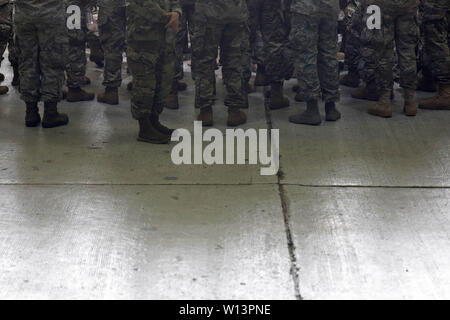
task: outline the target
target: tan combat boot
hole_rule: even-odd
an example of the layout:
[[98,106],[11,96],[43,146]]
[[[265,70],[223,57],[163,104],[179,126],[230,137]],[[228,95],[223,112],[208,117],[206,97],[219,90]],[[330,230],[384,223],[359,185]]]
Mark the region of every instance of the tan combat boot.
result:
[[368,112],[369,114],[381,117],[388,118],[392,117],[392,109],[390,97],[391,97],[391,92],[389,91],[384,91],[381,95],[379,99],[378,103],[370,107],[369,106]]
[[[73,102],[90,101],[94,99],[95,95],[82,89],[79,87],[75,88],[68,88],[68,90],[66,96],[66,100],[69,102]],[[64,93],[63,96],[64,98]]]
[[416,116],[417,114],[417,105],[414,98],[415,94],[415,90],[411,89],[404,88],[404,113],[408,116]]
[[432,110],[450,110],[450,85],[446,84],[448,85],[440,85],[439,88],[439,94],[436,96],[430,98],[424,99],[419,102],[419,108],[423,109]]
[[0,95],[6,95],[4,94],[8,93],[9,89],[7,86],[0,86]]

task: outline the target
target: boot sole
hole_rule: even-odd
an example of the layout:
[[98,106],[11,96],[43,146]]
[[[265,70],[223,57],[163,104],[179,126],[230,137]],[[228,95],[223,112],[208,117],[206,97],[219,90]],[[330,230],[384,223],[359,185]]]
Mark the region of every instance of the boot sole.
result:
[[65,122],[62,122],[54,124],[50,124],[43,122],[42,123],[42,127],[45,128],[52,128],[59,127],[63,126],[68,125],[69,121]]
[[142,142],[153,144],[169,144],[170,140],[171,139],[165,140],[156,140],[148,139],[139,137],[138,136],[137,141]]
[[113,102],[101,100],[97,99],[97,102],[110,105],[119,105],[119,104],[118,100],[117,102],[115,101]]
[[71,103],[80,102],[93,101],[95,97],[91,99],[70,99],[66,97],[66,101]]
[[377,116],[383,118],[392,118],[392,114],[388,115],[384,114],[379,114],[374,112],[370,112],[369,110],[368,114],[375,116]]
[[39,122],[25,122],[26,127],[31,127],[29,128],[33,127],[36,127],[40,125],[41,123],[41,121],[37,121]]

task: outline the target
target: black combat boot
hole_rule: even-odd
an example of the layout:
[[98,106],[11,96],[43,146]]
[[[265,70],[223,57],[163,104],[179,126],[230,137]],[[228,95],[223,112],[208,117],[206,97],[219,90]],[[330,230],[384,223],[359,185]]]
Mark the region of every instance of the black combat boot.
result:
[[264,67],[262,65],[258,65],[257,71],[255,79],[254,84],[256,87],[261,86],[267,86],[271,83],[268,83],[267,79],[266,79]]
[[25,123],[26,127],[35,127],[39,125],[41,121],[41,118],[39,113],[38,104],[37,102],[30,102],[26,103],[26,110]]
[[159,115],[153,114],[151,114],[150,118],[151,124],[152,122],[153,127],[163,134],[166,135],[170,135],[171,137],[172,133],[176,130],[168,128],[160,123],[159,119]]
[[6,86],[1,86],[0,84],[0,95],[4,95],[8,93],[9,92],[9,88]]
[[320,125],[322,121],[318,106],[318,101],[316,100],[311,100],[307,102],[307,110],[301,114],[297,115],[294,115],[289,117],[289,121],[296,124],[300,124],[311,125],[315,126]]
[[20,84],[20,78],[19,69],[17,64],[13,64],[13,70],[14,74],[13,79],[11,83],[12,86],[19,86]]
[[154,144],[168,144],[170,140],[171,136],[163,133],[157,130],[151,122],[150,117],[146,116],[138,120],[139,122],[139,132],[137,140],[143,142]]
[[68,117],[66,114],[62,113],[58,113],[57,108],[57,102],[45,102],[44,105],[44,116],[42,122],[42,127],[45,128],[52,128],[60,126],[67,125],[69,121]]
[[341,114],[336,107],[335,102],[327,102],[325,105],[326,117],[326,121],[336,121],[340,119],[341,118]]
[[106,87],[105,92],[103,93],[99,93],[97,96],[97,101],[101,103],[105,103],[111,105],[118,105],[119,103],[119,101],[118,88],[114,87]]
[[359,87],[360,79],[358,72],[353,71],[349,71],[346,75],[340,77],[340,84],[345,86],[353,88],[357,88]]
[[198,121],[202,121],[202,126],[207,127],[213,126],[213,112],[212,107],[206,107],[200,109],[200,113],[198,117],[197,118]]
[[289,107],[290,103],[288,99],[283,95],[283,83],[281,82],[275,82],[277,83],[272,83],[271,88],[269,104],[269,108],[272,110],[276,110]]

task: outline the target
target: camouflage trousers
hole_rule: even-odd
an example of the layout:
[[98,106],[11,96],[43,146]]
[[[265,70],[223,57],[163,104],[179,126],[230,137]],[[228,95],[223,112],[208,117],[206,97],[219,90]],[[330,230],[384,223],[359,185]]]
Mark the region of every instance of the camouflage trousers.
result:
[[103,86],[108,87],[120,87],[122,80],[122,69],[123,53],[125,50],[126,26],[126,7],[115,7],[117,8],[100,7],[99,12],[99,29],[101,45],[104,52],[105,59],[104,76]]
[[235,109],[244,107],[246,103],[243,92],[243,82],[241,52],[241,46],[245,31],[245,27],[243,23],[232,23],[226,24],[214,23],[201,20],[195,20],[195,36],[193,44],[193,55],[195,58],[195,75],[196,97],[195,105],[199,108],[205,108],[210,107],[214,104],[215,70],[219,45],[221,50],[222,74],[227,93],[225,100],[225,106]]
[[363,44],[363,49],[361,57],[365,72],[374,77],[377,88],[382,91],[391,91],[394,83],[393,64],[394,50],[396,48],[400,78],[400,85],[404,88],[415,89],[417,86],[417,71],[416,48],[418,41],[418,35],[417,8],[405,8],[393,3],[385,4],[386,7],[381,7],[382,17],[381,29],[368,29],[366,22],[369,16],[365,13],[364,22],[364,26],[361,37]]
[[337,101],[340,99],[339,88],[339,69],[337,57],[338,48],[337,29],[338,23],[335,16],[319,17],[308,16],[295,13],[292,16],[292,28],[290,38],[291,51],[294,56],[299,88],[299,95],[301,95],[304,101],[317,100],[323,99],[326,102]]
[[152,28],[152,32],[148,36],[148,40],[140,38],[136,40],[129,33],[127,49],[127,55],[128,65],[133,78],[133,87],[131,95],[131,111],[134,119],[140,119],[151,114],[160,114],[163,109],[163,102],[170,93],[172,85],[173,79],[175,59],[174,40],[175,37],[170,30],[165,31],[164,25],[156,24]]
[[424,40],[425,38],[424,46],[425,52],[429,60],[432,76],[441,84],[450,84],[450,49],[449,51],[450,43],[450,4],[447,4],[447,10],[429,8],[425,8],[423,25],[424,31]]
[[86,72],[86,65],[87,61],[86,56],[87,26],[85,8],[82,7],[80,1],[75,2],[68,1],[67,6],[72,5],[72,4],[80,6],[81,12],[81,29],[67,30],[68,38],[68,43],[66,47],[66,71],[67,79],[66,83],[68,88],[77,88],[83,85]]
[[363,13],[362,6],[358,4],[351,8],[352,12],[350,16],[345,19],[346,23],[345,38],[346,38],[345,45],[345,62],[347,65],[350,72],[359,73],[359,65],[361,45],[361,32],[363,28]]
[[10,25],[4,24],[0,24],[0,64],[3,59],[3,55],[6,50],[9,41],[11,36],[12,31],[12,27]]
[[257,32],[261,30],[264,46],[263,57],[254,56],[257,60],[258,65],[264,66],[265,74],[269,82],[280,82],[291,75],[293,71],[293,64],[288,58],[289,56],[286,51],[291,26],[290,19],[290,1],[272,0],[249,0],[248,3],[250,22],[250,42],[252,49],[256,52],[255,48],[257,39]]
[[244,83],[248,83],[250,81],[252,74],[252,51],[250,43],[250,28],[248,22],[246,25],[245,23],[244,35],[241,46],[242,64],[243,79]]
[[16,31],[20,53],[19,65],[21,98],[26,102],[35,102],[42,101],[47,102],[60,101],[61,89],[64,77],[64,70],[65,66],[64,55],[64,50],[67,40],[67,31],[64,20],[57,24],[46,21],[19,23],[15,23]]
[[[194,5],[187,5],[182,7],[183,14],[180,18],[180,24],[179,31],[176,36],[176,42],[175,49],[176,55],[175,74],[174,79],[178,81],[184,78],[183,61],[184,63],[184,50],[188,48],[189,37],[192,42],[193,36],[193,15],[195,10]],[[193,79],[195,78],[192,72]],[[191,60],[191,67],[193,62]]]
[[3,55],[9,43],[10,48],[9,49],[9,54],[11,58],[11,52],[13,41],[12,15],[12,7],[7,4],[0,7],[0,64],[3,59]]

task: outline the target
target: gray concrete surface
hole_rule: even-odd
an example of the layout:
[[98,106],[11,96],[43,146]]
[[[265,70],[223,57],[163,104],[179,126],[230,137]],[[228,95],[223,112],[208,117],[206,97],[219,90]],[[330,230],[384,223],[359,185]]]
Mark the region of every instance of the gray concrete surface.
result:
[[[39,128],[28,129],[23,126],[24,107],[14,87],[7,96],[0,96],[0,298],[152,299],[253,299],[450,298],[450,112],[420,112],[416,118],[406,118],[400,113],[401,97],[397,94],[394,119],[376,119],[366,114],[367,103],[349,99],[349,90],[342,87],[343,99],[339,106],[343,114],[342,121],[317,127],[300,127],[287,123],[287,116],[305,107],[296,103],[286,110],[266,113],[262,91],[250,95],[251,106],[247,128],[279,128],[281,136],[281,176],[264,177],[259,175],[259,166],[174,166],[170,159],[171,146],[153,146],[136,142],[137,124],[130,116],[129,95],[124,85],[121,89],[121,104],[117,106],[100,105],[96,101],[76,104],[62,103],[60,109],[69,114],[70,124],[66,127],[50,130]],[[188,91],[180,94],[181,110],[164,112],[162,120],[172,127],[192,129],[195,116],[192,80],[187,72]],[[218,80],[219,100],[215,108],[216,126],[225,130],[226,113],[223,104],[223,87]],[[94,83],[86,89],[100,91],[101,71],[89,63],[88,74]],[[6,85],[11,81],[11,69],[5,60],[0,71],[6,74]],[[294,82],[290,80],[285,91],[292,97],[291,88]]]

